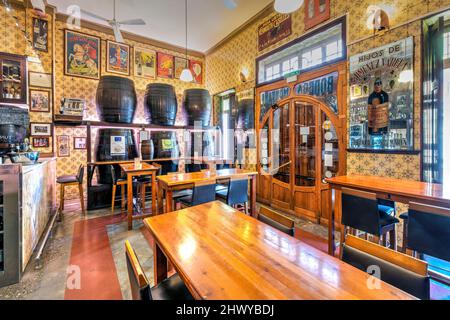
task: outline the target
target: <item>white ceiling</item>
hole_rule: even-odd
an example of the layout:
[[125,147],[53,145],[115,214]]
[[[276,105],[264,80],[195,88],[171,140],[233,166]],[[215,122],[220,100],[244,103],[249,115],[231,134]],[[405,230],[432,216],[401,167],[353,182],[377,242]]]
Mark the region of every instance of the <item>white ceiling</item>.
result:
[[[225,4],[228,0],[188,0],[188,47],[193,50],[204,52],[212,47],[267,6],[273,0],[233,0],[238,6],[234,9],[229,9]],[[117,0],[117,20],[123,20],[140,18],[147,22],[147,26],[122,26],[122,30],[157,40],[183,47],[185,46],[185,35],[184,0]],[[57,7],[58,12],[65,13],[69,5],[76,5],[85,10],[109,19],[113,18],[113,0],[49,0],[48,3]],[[107,25],[99,20],[82,15],[82,19]]]

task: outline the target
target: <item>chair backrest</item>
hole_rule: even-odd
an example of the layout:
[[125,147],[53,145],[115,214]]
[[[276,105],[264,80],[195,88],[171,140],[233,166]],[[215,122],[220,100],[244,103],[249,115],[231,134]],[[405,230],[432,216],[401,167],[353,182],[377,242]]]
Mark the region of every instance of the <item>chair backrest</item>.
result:
[[160,164],[153,162],[155,163],[151,163],[152,166],[159,168],[159,169],[156,174],[158,176],[162,175],[162,166]]
[[295,225],[293,220],[282,215],[272,210],[265,207],[261,207],[258,216],[258,220],[267,224],[293,237],[295,233]]
[[228,187],[227,200],[227,204],[231,206],[234,205],[241,204],[245,203],[249,201],[248,192],[248,179],[246,176],[245,178],[239,177],[232,177],[230,180]]
[[83,183],[84,175],[84,166],[82,165],[80,165],[77,173],[77,179],[79,183]]
[[118,183],[117,182],[119,178],[119,177],[116,170],[114,165],[110,165],[110,166],[112,181],[114,185]]
[[192,206],[200,205],[201,204],[210,202],[215,201],[216,187],[216,183],[215,179],[210,179],[202,181],[196,182],[195,181],[194,185],[192,197]]
[[185,172],[188,173],[190,173],[201,172],[202,168],[203,167],[199,164],[186,164],[185,168]]
[[152,300],[151,290],[149,282],[143,271],[138,258],[136,254],[129,241],[127,239],[125,242],[126,259],[129,278],[131,288],[131,292],[133,300]]
[[420,299],[425,300],[430,299],[430,278],[428,274],[428,264],[425,262],[404,254],[365,240],[350,235],[346,237],[346,241],[342,248],[342,260],[347,263],[361,270],[374,275],[379,275],[381,280],[394,286]]
[[408,215],[407,247],[412,250],[437,258],[450,261],[450,209],[446,208],[438,207],[415,203],[410,203]]
[[380,218],[378,210],[378,202],[376,196],[376,194],[347,188],[342,188],[342,225],[353,228],[378,236],[380,236]]

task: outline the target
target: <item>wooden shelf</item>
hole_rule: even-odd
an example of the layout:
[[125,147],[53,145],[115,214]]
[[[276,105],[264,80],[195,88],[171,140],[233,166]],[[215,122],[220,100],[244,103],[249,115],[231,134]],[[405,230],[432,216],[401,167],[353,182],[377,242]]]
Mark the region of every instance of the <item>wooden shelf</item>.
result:
[[208,127],[197,128],[193,126],[163,126],[151,124],[140,124],[116,123],[112,123],[97,121],[88,121],[84,120],[80,122],[76,122],[70,123],[68,119],[72,116],[64,116],[64,118],[61,117],[61,120],[56,118],[56,114],[54,121],[56,126],[60,125],[61,126],[67,125],[82,126],[98,127],[109,128],[142,128],[149,129],[174,131],[177,130],[201,130],[199,131],[213,130],[217,127],[212,126]]

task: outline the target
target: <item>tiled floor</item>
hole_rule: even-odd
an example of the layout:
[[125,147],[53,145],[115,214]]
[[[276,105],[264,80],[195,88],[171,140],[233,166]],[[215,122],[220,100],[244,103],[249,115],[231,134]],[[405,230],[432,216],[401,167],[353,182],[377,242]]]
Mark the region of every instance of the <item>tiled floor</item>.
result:
[[[123,215],[111,215],[110,210],[101,210],[94,212],[89,212],[87,217],[82,216],[77,201],[67,204],[63,221],[56,226],[52,237],[47,245],[43,258],[43,268],[35,271],[33,262],[28,266],[20,284],[0,289],[0,300],[5,299],[110,299],[115,300],[131,298],[130,294],[124,248],[124,240],[129,240],[136,251],[150,282],[153,283],[153,265],[152,238],[141,222],[134,222],[134,228],[129,232]],[[296,237],[326,253],[327,249],[326,228],[300,219],[296,219]],[[433,284],[433,298],[444,299],[450,299],[450,292],[448,287]]]

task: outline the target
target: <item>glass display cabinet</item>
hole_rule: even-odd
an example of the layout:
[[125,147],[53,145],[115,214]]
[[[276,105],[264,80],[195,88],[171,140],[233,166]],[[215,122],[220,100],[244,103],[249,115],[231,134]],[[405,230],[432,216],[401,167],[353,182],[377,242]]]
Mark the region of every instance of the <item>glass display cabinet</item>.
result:
[[26,57],[4,53],[0,53],[0,64],[1,68],[0,87],[0,102],[4,103],[27,104],[27,82]]

